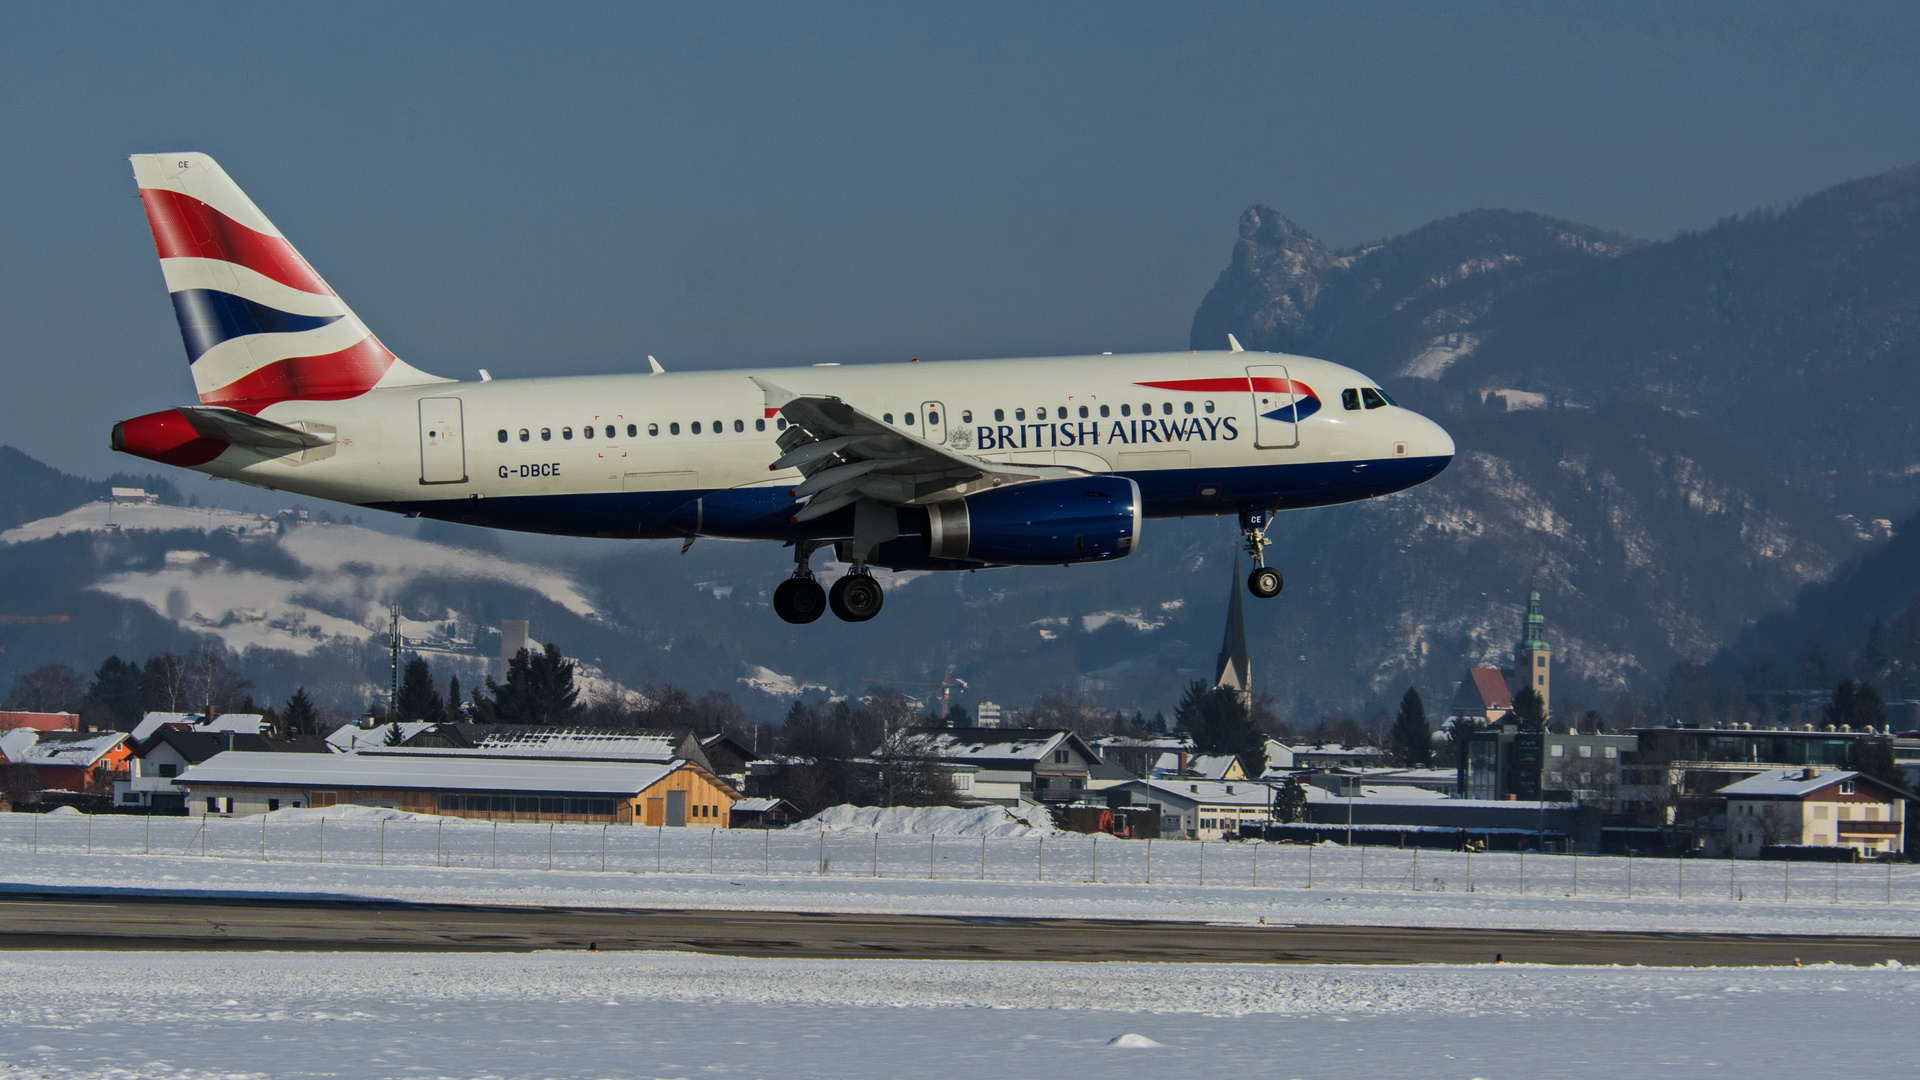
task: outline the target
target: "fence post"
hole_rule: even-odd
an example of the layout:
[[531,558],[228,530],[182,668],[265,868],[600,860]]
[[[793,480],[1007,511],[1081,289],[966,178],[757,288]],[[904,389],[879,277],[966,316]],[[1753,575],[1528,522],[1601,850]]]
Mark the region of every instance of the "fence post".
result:
[[319,822],[319,862],[324,865],[324,827],[325,819],[322,815]]
[[386,826],[386,820],[382,819],[380,823],[379,842],[379,865],[384,867],[384,838]]
[[1790,902],[1790,874],[1791,860],[1786,857],[1783,852],[1783,902]]
[[[935,851],[937,843],[937,834],[929,834],[929,880],[934,880],[936,875],[935,860]],[[876,854],[878,834],[876,831]]]
[[662,849],[664,829],[664,825],[657,826],[656,837],[656,873],[662,872],[663,862]]
[[717,827],[710,827],[709,832],[709,872],[710,876],[714,874],[715,868],[715,839],[717,835]]
[[1366,846],[1360,845],[1360,878],[1359,889],[1364,890],[1366,886],[1366,856],[1367,850]]
[[1684,900],[1684,856],[1676,860],[1677,872],[1677,899]]
[[492,868],[496,870],[498,865],[497,852],[498,823],[496,819],[492,824],[491,860]]
[[1890,905],[1892,898],[1892,862],[1890,858],[1887,863],[1887,882],[1886,903]]
[[1036,881],[1044,882],[1044,836],[1041,836],[1038,841],[1037,856],[1037,876]]
[[1572,853],[1573,863],[1573,888],[1572,895],[1577,897],[1578,893],[1578,853]]
[[[1423,891],[1421,887],[1422,881],[1420,874],[1418,862],[1419,854],[1419,849],[1416,845],[1413,855],[1413,881],[1415,891]],[[1577,881],[1577,862],[1576,864],[1576,883]]]
[[1521,847],[1518,854],[1519,872],[1519,890],[1521,895],[1526,895],[1526,884],[1524,858],[1525,852],[1524,847]]
[[1258,865],[1259,853],[1261,842],[1256,841],[1253,847],[1252,864],[1252,886],[1258,888]]
[[261,823],[262,827],[261,834],[261,861],[267,861],[267,816],[263,814]]
[[1204,887],[1205,881],[1205,861],[1206,841],[1200,840],[1199,869],[1199,885]]
[[[94,814],[89,813],[87,816],[86,839],[86,854],[91,855],[91,834]],[[263,829],[264,827],[264,816],[263,818]]]
[[1147,840],[1146,859],[1146,883],[1150,885],[1152,881],[1151,872],[1151,846],[1154,839],[1150,838]]
[[1840,868],[1841,864],[1836,860],[1834,863],[1834,876],[1833,903],[1837,904],[1839,900],[1840,879],[1841,873]]
[[819,874],[824,877],[827,872],[827,862],[825,852],[825,827],[823,820],[819,835]]
[[763,824],[763,876],[770,876],[770,838],[772,830]]
[[145,854],[151,856],[151,833],[152,811],[151,805],[149,805],[145,826]]
[[444,817],[436,823],[436,865],[444,867],[443,841]]
[[1313,883],[1313,853],[1314,847],[1312,841],[1309,841],[1309,845],[1307,851],[1307,883],[1305,889],[1311,890]]
[[547,868],[550,872],[552,869],[554,833],[554,826],[551,822],[549,825],[549,838]]
[[1631,900],[1633,893],[1633,856],[1630,847],[1627,853],[1627,898]]
[[987,837],[983,834],[981,840],[981,859],[979,879],[984,881],[986,876],[987,858]]
[[37,854],[37,839],[39,814],[36,813],[33,818],[32,833],[32,845],[31,850],[33,854]]
[[1729,862],[1729,901],[1737,901],[1737,864],[1730,853]]
[[1473,887],[1471,874],[1472,868],[1472,849],[1468,848],[1465,853],[1466,857],[1466,879],[1465,884],[1466,890],[1470,895],[1473,891]]
[[607,839],[609,824],[603,824],[601,870],[602,874],[606,872],[607,852]]

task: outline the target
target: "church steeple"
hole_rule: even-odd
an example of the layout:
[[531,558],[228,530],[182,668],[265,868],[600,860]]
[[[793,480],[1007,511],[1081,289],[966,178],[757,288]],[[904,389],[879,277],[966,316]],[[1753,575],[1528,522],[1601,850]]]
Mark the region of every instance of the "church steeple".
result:
[[1251,698],[1251,677],[1242,606],[1238,561],[1236,557],[1229,585],[1230,601],[1223,641],[1216,665],[1216,687],[1234,689],[1245,699]]
[[1519,642],[1516,646],[1513,691],[1517,694],[1521,688],[1530,686],[1539,694],[1550,715],[1551,668],[1551,649],[1545,639],[1545,624],[1540,590],[1531,589]]

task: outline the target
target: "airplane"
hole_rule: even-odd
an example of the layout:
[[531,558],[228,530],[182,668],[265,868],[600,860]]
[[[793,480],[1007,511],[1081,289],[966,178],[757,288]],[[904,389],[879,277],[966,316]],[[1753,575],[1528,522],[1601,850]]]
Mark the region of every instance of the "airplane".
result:
[[[1348,367],[1299,355],[1246,352],[1233,337],[1218,351],[666,372],[653,356],[645,373],[454,381],[407,365],[378,339],[209,155],[177,153],[132,156],[133,169],[200,400],[114,424],[113,450],[245,484],[399,514],[537,534],[692,541],[701,537],[778,541],[794,549],[794,571],[772,593],[773,610],[787,623],[809,624],[829,609],[849,623],[873,619],[885,599],[870,570],[959,570],[1114,561],[1138,551],[1145,519],[1235,513],[1253,567],[1247,586],[1257,598],[1277,597],[1285,581],[1264,557],[1275,512],[1365,500],[1410,488],[1440,475],[1454,456],[1454,441],[1438,424],[1397,404],[1377,382]],[[850,569],[827,591],[814,579],[810,557],[826,546]]]

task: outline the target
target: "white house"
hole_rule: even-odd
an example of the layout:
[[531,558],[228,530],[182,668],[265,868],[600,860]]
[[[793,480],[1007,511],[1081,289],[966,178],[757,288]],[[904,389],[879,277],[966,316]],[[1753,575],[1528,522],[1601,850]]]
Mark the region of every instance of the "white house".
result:
[[1131,781],[1111,787],[1104,793],[1111,807],[1152,807],[1158,812],[1159,837],[1213,840],[1238,835],[1241,825],[1261,825],[1271,822],[1272,786],[1256,781],[1236,781],[1149,779]]
[[1901,793],[1872,777],[1852,771],[1807,767],[1770,770],[1725,786],[1719,793],[1726,798],[1729,842],[1737,857],[1758,857],[1768,845],[1850,846],[1866,857],[1904,852],[1904,800]]

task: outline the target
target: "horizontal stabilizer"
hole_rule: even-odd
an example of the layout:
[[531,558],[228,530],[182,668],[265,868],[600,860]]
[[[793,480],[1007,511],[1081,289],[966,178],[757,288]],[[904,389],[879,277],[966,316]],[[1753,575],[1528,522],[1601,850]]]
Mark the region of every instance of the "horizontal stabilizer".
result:
[[309,432],[233,409],[203,406],[189,406],[178,409],[198,435],[233,445],[255,449],[288,452],[314,448],[332,443],[334,438],[331,434]]

